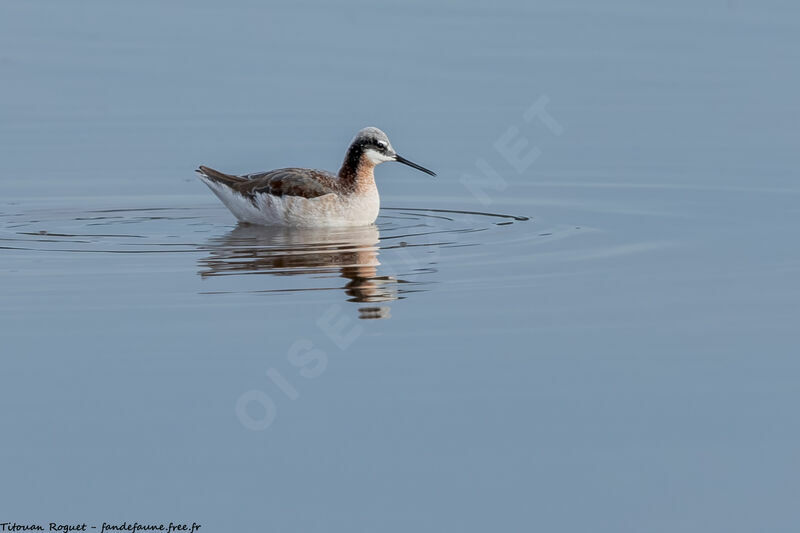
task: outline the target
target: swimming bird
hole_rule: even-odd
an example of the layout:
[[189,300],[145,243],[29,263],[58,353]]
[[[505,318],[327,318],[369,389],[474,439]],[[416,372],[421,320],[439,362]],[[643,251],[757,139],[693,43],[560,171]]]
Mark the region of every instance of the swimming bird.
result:
[[384,132],[374,127],[368,127],[359,131],[351,143],[337,176],[325,171],[303,168],[287,168],[238,176],[223,173],[202,165],[197,170],[201,179],[229,209],[239,221],[253,224],[307,227],[359,226],[372,224],[378,216],[380,201],[374,177],[374,167],[389,160],[399,162],[435,177],[435,173],[398,155]]

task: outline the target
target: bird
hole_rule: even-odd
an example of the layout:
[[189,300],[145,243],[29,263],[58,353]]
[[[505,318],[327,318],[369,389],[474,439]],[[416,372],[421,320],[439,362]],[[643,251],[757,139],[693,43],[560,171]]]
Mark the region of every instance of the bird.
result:
[[363,226],[373,224],[377,218],[380,207],[380,199],[374,176],[375,167],[384,162],[395,161],[436,177],[434,172],[397,154],[385,133],[376,127],[365,127],[358,132],[349,146],[338,174],[307,168],[284,168],[264,172],[241,175],[226,174],[202,165],[196,171],[201,179],[232,213],[239,222],[270,226],[309,227],[334,227]]

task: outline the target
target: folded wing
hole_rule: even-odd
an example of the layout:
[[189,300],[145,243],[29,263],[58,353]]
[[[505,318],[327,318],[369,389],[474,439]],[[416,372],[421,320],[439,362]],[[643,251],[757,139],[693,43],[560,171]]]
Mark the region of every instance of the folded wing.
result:
[[309,169],[297,168],[288,168],[273,170],[268,172],[248,174],[243,176],[237,176],[225,174],[205,166],[201,166],[197,171],[211,180],[225,185],[247,197],[253,198],[258,194],[269,194],[277,197],[290,196],[311,199],[336,192],[337,177],[327,172]]

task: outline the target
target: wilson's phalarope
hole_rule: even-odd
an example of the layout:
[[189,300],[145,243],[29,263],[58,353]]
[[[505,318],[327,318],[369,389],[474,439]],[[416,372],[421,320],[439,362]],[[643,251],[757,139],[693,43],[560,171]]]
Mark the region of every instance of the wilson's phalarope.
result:
[[397,161],[434,176],[433,172],[398,155],[384,132],[374,127],[367,127],[358,132],[348,149],[343,163],[337,175],[324,171],[301,168],[287,168],[240,176],[225,174],[201,165],[197,171],[204,182],[241,222],[265,225],[276,225],[306,227],[370,225],[376,220],[380,205],[379,195],[374,179],[374,167],[383,162]]

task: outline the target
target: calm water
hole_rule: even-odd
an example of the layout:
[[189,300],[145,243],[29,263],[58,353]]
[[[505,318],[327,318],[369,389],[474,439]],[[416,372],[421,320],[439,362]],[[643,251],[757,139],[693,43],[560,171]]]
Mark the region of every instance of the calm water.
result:
[[[107,3],[13,2],[0,5],[0,337],[2,341],[0,522],[200,522],[201,532],[428,531],[789,532],[800,526],[800,428],[797,411],[800,187],[798,180],[800,9],[793,2],[684,1],[645,6],[637,2],[407,2],[393,6],[357,1],[269,6],[259,2]],[[298,165],[336,170],[352,135],[366,124],[382,127],[402,154],[439,172],[435,180],[399,165],[382,165],[377,172],[384,206],[376,228],[292,231],[241,226],[192,174],[198,163],[237,173]]]

